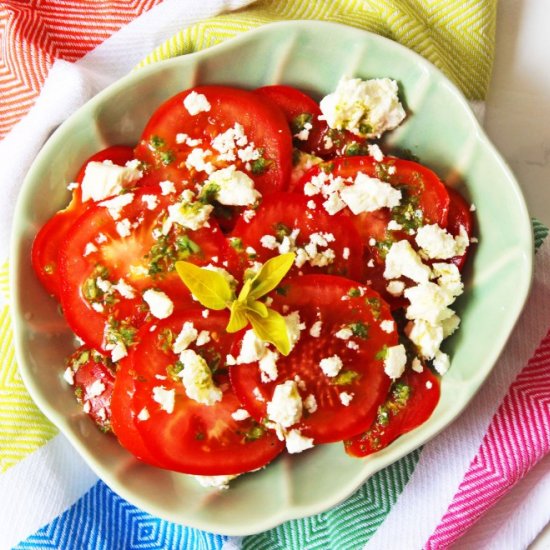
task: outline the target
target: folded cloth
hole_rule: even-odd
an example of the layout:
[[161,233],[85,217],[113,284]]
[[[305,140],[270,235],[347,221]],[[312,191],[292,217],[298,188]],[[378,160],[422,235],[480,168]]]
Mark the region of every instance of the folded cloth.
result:
[[[290,521],[270,531],[241,539],[230,539],[162,521],[132,507],[98,480],[54,428],[35,408],[19,379],[13,355],[7,297],[7,261],[0,273],[0,287],[5,296],[0,319],[0,548],[149,548],[338,548],[444,548],[454,543],[463,547],[524,548],[550,518],[544,499],[550,487],[550,464],[544,458],[550,445],[546,431],[550,386],[550,295],[550,245],[546,228],[535,222],[537,249],[533,294],[516,329],[492,375],[462,417],[437,438],[369,479],[351,498],[331,510],[307,519]],[[94,3],[93,15],[86,1],[68,0],[61,5],[12,2],[0,9],[0,19],[9,48],[5,53],[6,70],[0,84],[3,101],[0,184],[5,193],[0,218],[0,259],[6,260],[13,204],[23,176],[48,134],[82,103],[135,66],[205,48],[261,24],[282,19],[324,19],[375,31],[416,50],[442,69],[472,101],[485,99],[493,58],[496,0],[435,0],[431,2],[397,0],[263,2],[210,0],[181,2],[174,0],[123,3],[108,0]],[[240,11],[214,16],[235,9]],[[506,494],[517,483],[517,489]]]

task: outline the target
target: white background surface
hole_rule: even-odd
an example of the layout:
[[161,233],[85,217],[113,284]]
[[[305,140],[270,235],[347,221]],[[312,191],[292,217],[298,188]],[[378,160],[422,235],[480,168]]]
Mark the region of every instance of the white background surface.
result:
[[[487,102],[486,123],[487,132],[514,172],[524,193],[531,214],[550,227],[550,0],[500,0],[498,6],[496,55],[492,82]],[[531,546],[531,550],[550,549],[550,525]],[[541,465],[550,470],[550,463],[547,459]],[[546,499],[550,507],[550,493]]]

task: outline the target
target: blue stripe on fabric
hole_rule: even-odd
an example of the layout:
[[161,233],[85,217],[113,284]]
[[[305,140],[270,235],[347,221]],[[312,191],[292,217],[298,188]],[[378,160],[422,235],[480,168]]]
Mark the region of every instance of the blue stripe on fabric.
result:
[[66,511],[51,522],[17,545],[14,550],[26,549],[87,550],[148,550],[152,549],[167,550],[177,549],[194,550],[221,550],[225,537],[168,522],[152,516],[130,504],[107,487],[103,482],[99,481],[94,487]]

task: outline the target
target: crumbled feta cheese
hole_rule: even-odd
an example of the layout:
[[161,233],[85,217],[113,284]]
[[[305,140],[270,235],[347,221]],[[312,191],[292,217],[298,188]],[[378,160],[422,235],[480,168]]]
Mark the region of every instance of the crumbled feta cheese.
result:
[[401,200],[401,191],[395,188],[391,185],[376,178],[370,177],[360,171],[357,175],[353,184],[345,187],[340,192],[340,197],[355,215],[365,212],[371,212],[383,208],[392,208],[399,205]]
[[303,436],[299,430],[293,429],[288,432],[285,437],[286,449],[289,454],[296,454],[313,447],[314,446],[313,439]]
[[91,304],[92,309],[99,313],[102,313],[104,310],[105,309],[103,304],[96,302],[95,302]]
[[70,385],[74,385],[74,373],[71,367],[67,367],[64,373],[63,377],[66,382]]
[[320,106],[323,116],[330,128],[341,129],[346,129],[357,135],[368,138],[379,138],[381,134],[398,126],[405,117],[405,112],[398,98],[398,87],[396,81],[387,78],[366,80],[348,78],[344,77],[340,81],[335,91],[321,99]]
[[121,278],[116,284],[111,287],[117,291],[123,297],[127,299],[133,299],[135,296],[135,289],[125,281]]
[[214,384],[211,371],[205,360],[193,350],[187,349],[180,354],[180,360],[183,365],[183,369],[178,373],[182,380],[187,396],[197,402],[210,406],[217,402],[221,401],[223,395],[221,389]]
[[105,384],[101,380],[97,379],[91,385],[86,388],[86,397],[89,399],[100,396],[104,392],[106,388]]
[[295,380],[288,380],[283,383],[276,386],[273,393],[272,399],[267,404],[267,413],[268,417],[271,421],[275,422],[284,428],[288,428],[296,423],[301,419],[302,413],[302,402]]
[[343,367],[343,363],[341,359],[338,355],[333,355],[333,356],[321,359],[319,364],[324,374],[329,377],[333,377],[337,375]]
[[407,319],[416,320],[424,320],[434,325],[452,316],[454,312],[447,307],[454,301],[453,295],[433,282],[427,282],[416,286],[408,288],[404,291],[404,295],[408,299],[410,303],[406,311],[406,315]]
[[150,418],[150,414],[147,408],[145,407],[143,407],[137,416],[137,420],[141,421],[145,421],[149,419]]
[[255,387],[253,390],[253,395],[256,400],[260,402],[264,402],[265,400],[264,396],[263,395],[258,387]]
[[317,409],[318,407],[315,395],[309,393],[303,401],[303,406],[309,414],[313,414]]
[[254,205],[262,196],[254,187],[254,181],[245,173],[236,169],[234,164],[225,168],[212,172],[205,184],[204,190],[210,185],[215,186],[216,191],[216,200],[220,203],[225,205],[244,206]]
[[349,340],[346,345],[347,347],[348,348],[352,350],[358,350],[360,347],[355,341]]
[[393,380],[399,378],[404,372],[407,360],[405,347],[401,344],[387,348],[387,352],[384,361],[384,372]]
[[301,331],[306,328],[305,323],[300,322],[300,316],[298,311],[294,311],[284,317],[288,336],[290,344],[291,351],[299,340]]
[[452,263],[434,263],[432,266],[433,278],[436,279],[439,286],[449,292],[453,296],[459,296],[463,291],[464,287],[461,278],[460,272],[457,266]]
[[189,345],[197,339],[198,335],[198,331],[194,326],[193,322],[185,321],[180,332],[173,343],[172,350],[174,353],[179,354],[189,347]]
[[383,152],[377,144],[368,144],[368,151],[369,155],[373,157],[376,162],[382,162],[384,158]]
[[417,347],[422,357],[428,359],[432,359],[438,351],[444,336],[441,325],[433,325],[423,320],[416,320],[407,325],[407,336]]
[[421,259],[407,240],[394,242],[390,248],[386,256],[386,263],[383,276],[387,279],[397,279],[403,276],[407,277],[418,283],[428,282],[431,272],[430,268],[422,263]]
[[241,349],[237,358],[236,359],[236,364],[246,364],[259,361],[264,355],[266,351],[266,343],[262,340],[258,338],[253,330],[247,330],[242,338]]
[[110,163],[92,161],[87,164],[82,183],[82,201],[85,202],[91,199],[96,202],[115,195],[119,195],[123,190],[142,177],[142,172],[136,168],[130,167],[123,167]]
[[335,337],[343,340],[347,340],[353,336],[353,332],[350,328],[346,327],[344,327],[339,330],[335,335]]
[[245,420],[250,417],[250,415],[247,410],[243,409],[238,409],[231,414],[232,418],[236,421],[241,421]]
[[170,180],[167,180],[160,182],[159,185],[161,189],[161,194],[164,196],[176,192],[175,184],[171,181]]
[[127,218],[123,218],[125,219],[116,222],[116,230],[119,235],[123,238],[128,237],[131,233],[131,229],[132,227],[130,222]]
[[199,334],[196,341],[196,345],[200,347],[210,342],[211,341],[210,332],[206,330],[202,330]]
[[77,182],[70,182],[67,186],[67,190],[72,191],[76,189],[78,189],[79,185]]
[[184,99],[183,103],[189,114],[193,116],[198,114],[201,112],[207,112],[211,110],[211,106],[204,94],[200,94],[195,91],[191,91]]
[[348,247],[344,247],[342,252],[342,256],[344,260],[345,260],[349,259],[350,254],[350,250]]
[[94,252],[98,252],[98,248],[91,242],[90,242],[86,244],[83,255],[85,257],[89,255]]
[[[126,206],[132,203],[134,199],[134,193],[126,193],[107,200],[103,201],[99,203],[99,206],[102,206],[108,209],[109,213],[114,220],[118,220],[120,218],[122,209]],[[100,243],[100,241],[96,239],[96,242]]]
[[201,148],[193,148],[189,154],[185,162],[185,163],[188,168],[196,170],[198,172],[204,172],[208,174],[212,174],[215,170],[214,166],[210,161],[206,161],[206,158],[211,156],[212,152],[209,150],[205,150]]
[[311,337],[317,338],[320,336],[322,327],[322,322],[323,321],[319,320],[315,322],[314,322],[311,327],[309,333]]
[[169,390],[163,386],[155,386],[152,391],[152,396],[153,400],[159,404],[162,410],[163,410],[170,414],[173,412],[175,403],[175,389],[171,389]]
[[115,344],[110,344],[106,346],[106,350],[111,351],[111,361],[116,362],[128,355],[126,345],[122,342],[118,342]]
[[424,369],[422,363],[418,357],[415,357],[412,362],[412,370],[418,373],[422,373]]
[[238,473],[237,475],[220,475],[208,476],[196,475],[194,476],[201,486],[208,488],[214,488],[221,491],[229,489],[229,482],[237,477],[238,477]]
[[160,319],[164,319],[170,316],[174,309],[174,305],[172,301],[164,292],[151,289],[147,289],[143,294],[143,299],[148,305],[153,316]]
[[158,198],[156,195],[148,194],[144,194],[146,195],[142,195],[141,199],[146,205],[147,209],[152,210],[153,210],[157,207],[158,203]]
[[385,332],[389,334],[393,332],[395,329],[395,322],[392,320],[385,320],[380,323],[380,328]]
[[277,361],[279,358],[279,354],[268,349],[265,349],[265,352],[259,360],[259,367],[261,375],[261,381],[265,383],[276,380],[278,376]]
[[272,250],[276,249],[279,245],[274,235],[263,235],[260,239],[261,246],[267,249]]
[[333,193],[328,196],[328,198],[323,202],[323,206],[327,212],[331,215],[333,215],[340,211],[346,207],[346,203],[341,199],[338,193]]
[[343,405],[347,407],[351,402],[353,400],[354,394],[352,393],[344,392],[340,392],[339,397],[340,401]]
[[193,230],[197,230],[207,225],[210,215],[214,208],[212,205],[196,202],[192,203],[186,201],[182,201],[168,206],[168,217],[167,221],[163,227],[163,233],[167,234],[171,227],[172,223],[176,223],[186,228]]
[[403,229],[403,226],[393,219],[388,222],[387,229],[391,231],[399,231]]
[[83,406],[83,412],[87,414],[89,414],[91,410],[91,405],[90,401],[85,401],[85,402]]
[[403,281],[394,280],[389,282],[386,288],[387,292],[391,295],[395,297],[402,295],[405,288],[405,285]]
[[417,230],[415,240],[427,257],[431,259],[449,259],[458,256],[462,256],[465,252],[468,246],[469,242],[468,236],[463,226],[461,226],[459,234],[455,237],[436,224],[429,224],[421,227]]
[[441,351],[438,351],[435,355],[434,359],[432,364],[435,369],[440,375],[445,375],[448,370],[450,366],[450,360],[449,356]]

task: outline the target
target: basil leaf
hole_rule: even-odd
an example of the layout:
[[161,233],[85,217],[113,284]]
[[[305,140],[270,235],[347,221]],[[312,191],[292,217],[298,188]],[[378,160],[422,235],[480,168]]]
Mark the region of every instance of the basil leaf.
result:
[[288,335],[286,323],[284,317],[271,308],[267,308],[267,317],[263,318],[251,311],[247,312],[247,316],[257,337],[276,346],[277,350],[282,354],[286,356],[290,353],[290,341]]
[[217,272],[201,268],[191,263],[183,261],[178,261],[175,265],[178,274],[184,283],[195,297],[204,307],[215,310],[221,310],[227,307],[234,297],[233,293],[228,282],[223,275]]
[[274,257],[268,260],[262,267],[252,281],[252,288],[248,294],[248,300],[255,300],[266,294],[275,288],[281,281],[293,265],[295,258],[295,253],[286,253]]
[[230,311],[231,310],[230,319],[225,331],[229,333],[233,333],[237,332],[245,327],[249,322],[247,318],[246,313],[245,306],[240,302],[236,300],[231,305]]

